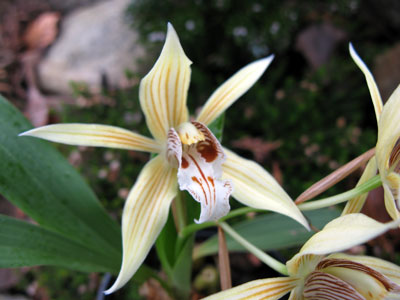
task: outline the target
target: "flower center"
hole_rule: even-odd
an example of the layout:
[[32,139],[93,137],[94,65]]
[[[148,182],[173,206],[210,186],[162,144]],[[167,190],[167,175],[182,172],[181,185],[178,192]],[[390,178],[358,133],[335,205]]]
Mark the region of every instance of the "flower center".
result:
[[171,165],[177,169],[178,184],[181,190],[187,190],[193,197],[197,201],[201,203],[201,214],[199,220],[194,220],[200,223],[212,220],[217,220],[228,213],[230,208],[229,203],[229,197],[233,190],[233,186],[231,181],[221,179],[222,175],[222,164],[226,158],[222,147],[219,142],[211,132],[203,123],[196,122],[184,123],[175,129],[171,128],[168,133],[166,156]]
[[183,145],[189,145],[197,143],[205,140],[205,137],[203,133],[195,127],[192,123],[186,122],[179,125],[179,126],[176,130]]

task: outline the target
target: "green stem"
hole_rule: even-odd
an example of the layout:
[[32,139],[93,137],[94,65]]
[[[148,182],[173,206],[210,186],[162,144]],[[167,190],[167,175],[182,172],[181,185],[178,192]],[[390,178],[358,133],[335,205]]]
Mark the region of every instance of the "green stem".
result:
[[353,189],[343,193],[330,197],[305,203],[298,205],[299,209],[303,211],[312,210],[318,209],[334,205],[344,202],[350,199],[363,194],[372,190],[382,185],[382,183],[380,175],[376,175],[370,179],[366,182],[358,186]]
[[[191,224],[185,227],[178,235],[184,239],[192,234],[197,231],[203,229],[218,225],[218,223],[214,221],[208,221],[210,222],[206,222],[199,224]],[[218,222],[222,222],[232,218],[235,217],[252,212],[260,212],[264,211],[264,210],[247,207],[243,207],[232,211],[227,215],[223,217]]]
[[186,197],[182,194],[184,193],[180,191],[181,192],[178,192],[175,199],[174,198],[176,210],[176,216],[178,233],[182,231],[183,227],[184,229],[186,225],[186,206],[184,202],[185,198]]
[[266,253],[249,242],[241,236],[235,231],[226,223],[224,222],[219,223],[219,224],[224,230],[227,233],[240,244],[250,252],[260,259],[260,260],[273,269],[283,275],[288,275],[288,272],[286,266],[282,263],[278,261]]

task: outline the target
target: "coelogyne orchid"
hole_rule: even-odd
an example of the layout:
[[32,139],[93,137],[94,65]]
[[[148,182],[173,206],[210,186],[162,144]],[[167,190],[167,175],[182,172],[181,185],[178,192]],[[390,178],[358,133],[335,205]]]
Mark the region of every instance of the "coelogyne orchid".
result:
[[[400,204],[400,195],[399,191],[400,187],[400,146],[399,142],[400,134],[400,84],[396,89],[384,105],[383,104],[377,85],[372,74],[353,48],[350,43],[350,53],[353,59],[365,75],[373,103],[378,124],[378,137],[375,156],[370,159],[364,172],[357,185],[364,183],[374,176],[378,170],[381,177],[384,190],[384,197],[386,210],[393,219],[398,219],[400,216],[399,210]],[[344,214],[358,212],[360,211],[365,201],[367,195],[364,194],[349,201],[343,212]]]
[[342,251],[371,239],[398,225],[400,221],[393,221],[386,224],[380,223],[362,214],[349,214],[338,218],[327,224],[323,229],[308,240],[301,249],[286,265],[289,273],[289,277],[274,278],[255,280],[208,297],[203,300],[217,300],[228,299],[232,300],[247,299],[253,300],[257,299],[272,300],[278,299],[291,291],[289,300],[375,300],[392,299],[392,295],[400,296],[400,267],[380,259],[366,256],[354,256],[335,252]]
[[229,194],[244,204],[252,207],[274,211],[291,217],[307,228],[308,223],[290,198],[269,173],[256,163],[242,158],[221,146],[219,142],[207,127],[256,82],[272,61],[272,56],[254,62],[242,68],[212,94],[200,112],[195,121],[190,122],[186,105],[187,91],[189,86],[191,61],[186,57],[174,28],[168,23],[168,31],[163,49],[155,65],[140,83],[140,103],[149,129],[154,139],[149,138],[127,130],[111,126],[92,124],[57,124],[34,129],[22,134],[73,145],[79,145],[109,147],[150,152],[159,154],[148,162],[141,172],[125,203],[122,219],[123,259],[119,275],[115,283],[106,293],[111,293],[123,286],[139,268],[167,220],[170,205],[177,192],[177,185],[182,190],[187,190],[201,205],[201,213],[198,222],[217,220],[229,212]]

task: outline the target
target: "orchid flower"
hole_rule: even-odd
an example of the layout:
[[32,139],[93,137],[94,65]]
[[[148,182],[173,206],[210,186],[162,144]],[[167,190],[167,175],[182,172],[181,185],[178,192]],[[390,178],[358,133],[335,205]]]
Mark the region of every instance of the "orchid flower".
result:
[[[394,219],[398,219],[400,216],[399,210],[400,204],[400,195],[399,191],[400,187],[400,146],[399,142],[400,134],[400,84],[396,89],[384,105],[383,104],[377,85],[372,74],[368,68],[358,55],[350,43],[350,53],[353,59],[365,75],[374,107],[378,125],[378,137],[375,156],[370,159],[357,185],[361,185],[376,175],[378,169],[381,177],[382,183],[384,190],[384,200],[386,209],[389,215]],[[349,201],[344,209],[343,214],[359,212],[364,204],[367,194],[364,194]]]
[[289,276],[285,277],[255,280],[204,298],[204,300],[218,300],[227,299],[234,300],[245,299],[254,300],[258,299],[271,300],[278,299],[291,291],[289,300],[378,300],[389,299],[394,295],[400,295],[400,267],[396,265],[377,258],[365,256],[353,256],[342,253],[335,253],[365,242],[383,233],[391,228],[397,227],[400,220],[384,224],[376,221],[362,214],[349,214],[338,218],[327,224],[324,229],[317,233],[308,240],[297,254],[286,264]]
[[186,57],[174,28],[169,24],[165,43],[159,58],[151,70],[141,81],[139,93],[140,104],[153,139],[118,127],[94,124],[56,124],[33,129],[22,134],[73,145],[97,146],[142,151],[158,154],[147,163],[141,172],[126,201],[122,218],[123,259],[119,275],[115,283],[106,293],[111,293],[123,286],[134,274],[142,263],[167,220],[170,205],[178,190],[187,190],[201,205],[201,212],[198,222],[217,220],[229,212],[229,198],[231,194],[240,202],[251,207],[273,211],[289,216],[308,228],[308,223],[291,199],[270,174],[257,164],[245,159],[222,147],[219,142],[207,127],[255,83],[272,61],[273,56],[258,60],[242,68],[212,94],[194,121],[190,122],[186,102],[191,70],[191,61]]

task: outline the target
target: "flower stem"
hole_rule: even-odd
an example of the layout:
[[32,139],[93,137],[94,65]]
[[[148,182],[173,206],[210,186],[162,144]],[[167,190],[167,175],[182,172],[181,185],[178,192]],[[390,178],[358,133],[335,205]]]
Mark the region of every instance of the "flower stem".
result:
[[182,230],[186,225],[186,206],[184,202],[185,198],[185,196],[182,192],[178,192],[173,202],[173,209],[172,209],[175,225],[178,233],[180,233]]
[[358,186],[353,189],[343,193],[330,197],[305,203],[298,205],[299,209],[303,211],[312,210],[318,209],[334,205],[344,202],[350,199],[370,191],[382,185],[382,183],[380,175],[376,175],[369,180],[363,184]]
[[[186,238],[187,237],[191,234],[199,230],[219,225],[214,221],[209,221],[204,223],[196,224],[191,224],[182,229],[182,230],[179,234],[182,238]],[[232,218],[235,217],[252,212],[261,212],[266,210],[257,209],[248,207],[244,207],[232,211],[227,215],[221,218],[219,221],[222,222]]]
[[224,230],[227,233],[240,244],[250,252],[253,254],[263,262],[276,271],[282,274],[283,275],[288,275],[288,272],[286,266],[266,253],[249,242],[241,236],[226,223],[224,222],[219,223],[219,224]]

